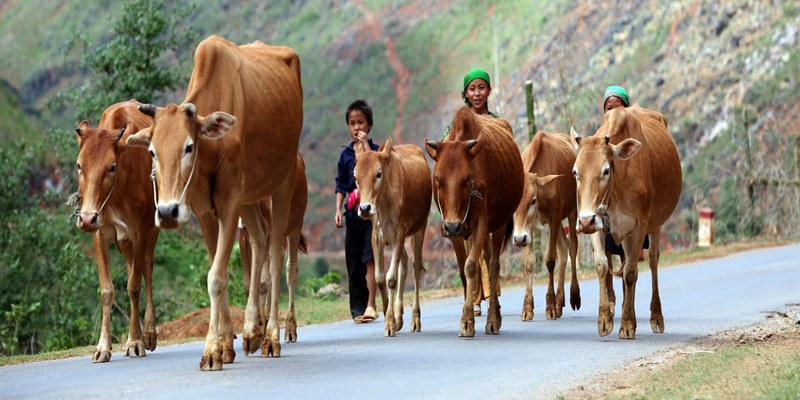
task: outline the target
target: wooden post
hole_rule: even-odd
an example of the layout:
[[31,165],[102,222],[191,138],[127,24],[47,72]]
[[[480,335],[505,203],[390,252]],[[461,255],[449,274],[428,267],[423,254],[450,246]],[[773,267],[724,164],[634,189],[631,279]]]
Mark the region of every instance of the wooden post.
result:
[[535,117],[534,113],[535,101],[532,89],[532,80],[527,80],[525,84],[526,102],[528,125],[528,132],[529,142],[531,142],[536,132]]

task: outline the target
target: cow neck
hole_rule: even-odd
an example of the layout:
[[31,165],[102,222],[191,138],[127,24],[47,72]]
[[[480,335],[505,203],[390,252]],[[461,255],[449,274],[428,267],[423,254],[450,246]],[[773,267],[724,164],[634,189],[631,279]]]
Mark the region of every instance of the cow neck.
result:
[[[200,141],[198,137],[198,139],[195,146],[192,167],[189,177],[182,191],[181,195],[179,199],[178,204],[182,204],[189,186],[193,177],[194,172],[196,168],[196,163],[198,158],[199,146]],[[155,164],[151,164],[151,171],[150,178],[152,183],[154,204],[157,210],[158,208],[158,202],[157,189],[155,179]]]

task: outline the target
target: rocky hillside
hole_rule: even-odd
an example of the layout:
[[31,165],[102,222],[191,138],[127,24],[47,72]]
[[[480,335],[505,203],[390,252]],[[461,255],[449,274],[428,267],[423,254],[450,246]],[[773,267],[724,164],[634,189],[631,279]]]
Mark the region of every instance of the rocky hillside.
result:
[[[240,43],[256,40],[293,46],[301,56],[305,94],[305,123],[301,147],[308,164],[311,197],[306,222],[311,250],[340,250],[343,235],[333,234],[333,179],[340,146],[348,140],[343,120],[344,107],[355,98],[365,98],[375,106],[376,120],[373,137],[381,142],[390,134],[396,141],[421,144],[425,137],[438,137],[461,102],[459,94],[462,75],[471,68],[481,66],[492,74],[494,90],[489,105],[512,122],[521,147],[526,144],[524,81],[532,79],[537,103],[536,124],[539,130],[568,132],[571,125],[584,134],[592,134],[601,119],[600,102],[603,89],[611,83],[626,86],[635,102],[662,112],[667,118],[683,159],[685,183],[680,209],[674,215],[668,241],[679,246],[693,243],[697,208],[708,205],[718,211],[720,234],[734,234],[743,218],[757,222],[760,232],[797,236],[797,187],[783,184],[753,187],[752,203],[747,202],[747,181],[751,175],[781,182],[797,180],[797,159],[793,152],[800,134],[800,31],[800,6],[791,1],[656,1],[586,2],[511,1],[497,2],[432,0],[382,1],[297,1],[268,6],[258,1],[231,2],[220,0],[199,7],[191,22],[200,39],[214,32]],[[8,0],[0,8],[0,76],[19,92],[27,108],[38,109],[54,91],[82,78],[74,54],[63,55],[64,43],[77,30],[101,41],[111,25],[111,19],[95,17],[120,12],[120,4],[96,0],[70,4]],[[163,101],[179,102],[183,93],[165,94]],[[41,112],[44,121],[60,121]],[[429,236],[437,238],[435,226]]]

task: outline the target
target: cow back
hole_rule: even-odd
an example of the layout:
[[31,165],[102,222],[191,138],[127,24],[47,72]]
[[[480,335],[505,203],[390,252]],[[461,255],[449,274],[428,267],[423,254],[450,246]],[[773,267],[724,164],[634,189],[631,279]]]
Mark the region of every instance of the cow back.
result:
[[220,140],[203,140],[201,146],[213,149],[203,153],[207,157],[217,157],[216,162],[210,161],[205,165],[218,165],[221,158],[234,157],[243,157],[243,203],[252,203],[270,194],[281,180],[291,175],[296,166],[290,155],[297,153],[303,117],[303,96],[300,75],[300,61],[296,53],[289,47],[267,45],[259,41],[240,46],[213,35],[200,43],[195,51],[194,66],[184,103],[195,103],[199,115],[207,115],[218,110],[236,116],[237,122],[230,132]]

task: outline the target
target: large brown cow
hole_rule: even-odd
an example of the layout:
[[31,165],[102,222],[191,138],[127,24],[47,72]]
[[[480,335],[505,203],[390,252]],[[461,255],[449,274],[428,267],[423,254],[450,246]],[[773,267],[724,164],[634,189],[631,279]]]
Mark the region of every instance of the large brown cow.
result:
[[[568,219],[570,227],[575,226],[577,218],[575,181],[571,174],[575,159],[575,152],[572,146],[570,137],[563,134],[538,132],[523,152],[522,157],[526,178],[522,198],[514,215],[514,242],[516,246],[527,246],[525,252],[526,291],[523,304],[522,320],[531,320],[533,316],[533,299],[532,286],[533,268],[530,241],[532,230],[545,224],[549,225],[549,243],[546,250],[545,260],[549,275],[548,288],[546,299],[546,319],[556,319],[561,317],[565,303],[565,292],[564,287],[568,247],[571,266],[570,303],[573,310],[579,309],[581,304],[580,291],[577,276],[577,235],[574,229],[569,229],[569,245],[561,224],[563,219]],[[554,291],[554,271],[558,255],[558,291]]]
[[359,215],[363,218],[372,220],[377,234],[374,250],[376,262],[376,271],[383,271],[383,253],[385,244],[392,246],[392,258],[385,279],[388,285],[388,303],[386,307],[384,334],[388,336],[395,336],[396,332],[402,329],[403,321],[403,296],[405,279],[407,272],[407,257],[405,249],[406,238],[410,237],[414,256],[413,262],[415,289],[412,311],[411,332],[419,332],[421,328],[419,298],[420,279],[423,271],[422,252],[424,235],[431,204],[431,189],[430,177],[431,173],[423,152],[418,146],[411,144],[393,146],[391,138],[388,138],[381,151],[373,151],[363,144],[356,147],[356,160],[354,174],[360,195]]
[[[157,188],[157,224],[163,228],[175,228],[190,219],[189,207],[199,219],[212,264],[208,279],[211,312],[208,332],[200,364],[201,370],[220,370],[223,362],[232,362],[235,356],[233,345],[234,334],[228,310],[228,263],[240,215],[250,232],[253,248],[253,265],[261,265],[269,253],[271,276],[280,276],[284,257],[283,240],[271,240],[267,251],[266,221],[259,204],[270,198],[273,211],[269,237],[282,237],[286,232],[296,171],[296,158],[303,117],[303,96],[300,78],[300,60],[292,48],[267,45],[259,41],[239,46],[213,34],[200,43],[195,51],[194,66],[184,102],[180,105],[171,104],[163,108],[149,105],[139,107],[141,111],[154,116],[153,130],[144,130],[128,139],[129,143],[148,147],[153,157]],[[258,292],[260,269],[255,267],[252,274],[243,334],[244,354],[254,353],[261,344],[263,356],[280,357],[280,330],[278,318],[279,279],[272,279],[270,316],[265,333],[258,326]]]
[[[289,307],[286,316],[284,341],[294,343],[297,339],[297,326],[295,306],[295,294],[298,272],[298,263],[297,258],[298,250],[307,254],[307,240],[302,231],[308,196],[307,183],[304,160],[299,152],[297,157],[295,181],[291,203],[291,210],[284,242],[289,250],[286,264],[287,272],[287,284],[289,292]],[[269,258],[267,257],[261,267],[261,282],[259,286],[259,322],[262,326],[266,326],[269,315],[270,299],[270,287],[271,277],[269,269]],[[256,267],[251,263],[251,249],[248,230],[243,225],[239,237],[245,292],[249,293],[251,274],[251,270]],[[263,213],[267,219],[267,226],[271,225],[271,203],[267,201],[261,203]]]
[[[514,140],[511,127],[506,120],[480,116],[463,106],[455,115],[450,133],[444,142],[426,141],[426,150],[435,163],[433,174],[433,197],[443,217],[442,235],[451,240],[462,274],[466,275],[465,299],[462,311],[459,336],[473,337],[474,331],[473,297],[477,280],[478,261],[482,255],[488,256],[490,291],[487,308],[486,334],[498,334],[502,322],[496,290],[499,271],[499,256],[505,244],[511,237],[512,217],[521,197],[524,179],[520,152]],[[465,250],[465,240],[471,241],[468,256]]]
[[[123,139],[138,131],[151,125],[153,119],[140,113],[137,107],[141,104],[134,99],[109,106],[103,113],[97,128],[90,128],[88,121],[83,121],[76,129],[76,138],[80,148],[77,159],[80,206],[76,209],[78,229],[93,233],[93,242],[99,278],[102,303],[102,320],[100,337],[92,362],[108,362],[111,357],[111,334],[110,327],[111,307],[114,300],[114,290],[109,261],[109,241],[114,241],[126,261],[128,277],[127,289],[130,299],[130,320],[128,338],[123,350],[126,356],[146,356],[146,350],[155,350],[157,343],[157,335],[152,297],[152,278],[154,249],[160,230],[155,226],[153,193],[149,177],[151,161],[145,149],[127,147]],[[146,297],[144,334],[139,319],[139,303],[142,274],[145,279]]]
[[[616,108],[606,113],[601,126],[593,136],[582,139],[575,134],[577,157],[573,172],[577,182],[579,215],[577,227],[579,232],[592,234],[592,240],[600,285],[600,299],[598,321],[598,333],[606,337],[613,329],[613,316],[607,290],[609,269],[604,252],[604,245],[599,234],[601,230],[611,234],[616,244],[621,242],[626,254],[638,254],[646,235],[650,236],[649,264],[652,277],[652,288],[650,325],[653,332],[664,333],[664,324],[658,287],[659,242],[661,227],[670,216],[677,204],[681,191],[682,177],[680,161],[675,143],[668,131],[666,121],[660,113],[634,105],[628,108]],[[634,304],[636,282],[638,278],[637,257],[626,257],[623,269],[624,296],[619,337],[625,339],[635,339],[636,323]]]

